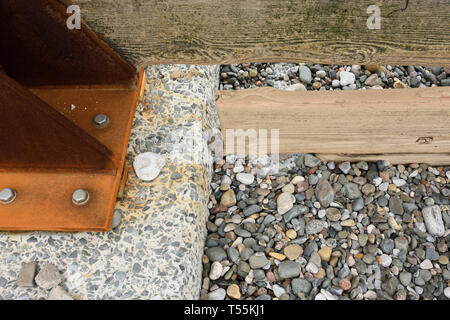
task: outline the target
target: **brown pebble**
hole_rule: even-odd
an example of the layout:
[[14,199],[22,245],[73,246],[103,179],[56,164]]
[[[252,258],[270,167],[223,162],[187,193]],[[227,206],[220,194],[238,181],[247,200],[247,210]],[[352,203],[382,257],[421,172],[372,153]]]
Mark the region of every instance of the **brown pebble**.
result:
[[344,278],[339,281],[339,286],[345,291],[350,289],[351,287],[351,282],[346,278]]

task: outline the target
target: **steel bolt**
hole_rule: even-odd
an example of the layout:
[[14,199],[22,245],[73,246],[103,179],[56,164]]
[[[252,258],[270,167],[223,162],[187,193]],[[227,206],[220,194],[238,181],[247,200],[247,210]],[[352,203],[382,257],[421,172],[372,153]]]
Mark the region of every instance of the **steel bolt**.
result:
[[72,200],[74,204],[80,206],[84,205],[88,202],[90,197],[89,192],[83,189],[78,189],[73,193],[72,198]]
[[110,121],[108,116],[104,114],[99,114],[95,116],[93,122],[95,127],[100,128],[105,128],[107,125],[108,127],[109,121]]
[[13,202],[16,198],[16,191],[10,188],[5,188],[1,190],[0,191],[0,203],[3,204],[8,204]]

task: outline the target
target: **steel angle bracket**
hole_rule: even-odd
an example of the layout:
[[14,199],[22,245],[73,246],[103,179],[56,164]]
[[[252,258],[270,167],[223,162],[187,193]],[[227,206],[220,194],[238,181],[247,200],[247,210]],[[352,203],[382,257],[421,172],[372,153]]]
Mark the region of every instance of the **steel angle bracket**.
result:
[[69,30],[66,24],[68,16],[65,6],[54,0],[0,0],[0,127],[0,230],[108,231],[110,227],[125,161],[127,146],[137,102],[143,85],[144,71],[138,72],[115,52],[83,23],[80,29]]

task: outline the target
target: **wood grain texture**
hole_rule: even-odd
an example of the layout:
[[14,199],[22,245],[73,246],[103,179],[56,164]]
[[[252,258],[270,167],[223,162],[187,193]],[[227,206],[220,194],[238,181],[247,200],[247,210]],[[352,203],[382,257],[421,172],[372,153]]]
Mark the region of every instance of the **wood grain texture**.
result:
[[[413,156],[401,158],[401,162],[413,162],[415,158],[421,162],[429,155],[430,159],[436,155],[450,165],[450,129],[450,88],[441,87],[421,89],[410,89],[384,90],[292,92],[265,87],[238,91],[219,91],[219,98],[216,102],[225,145],[229,143],[226,136],[226,129],[253,129],[257,132],[261,129],[268,129],[268,154],[271,150],[270,135],[272,129],[279,129],[279,153],[295,153],[302,152],[332,155],[337,159],[357,158],[365,155],[386,157],[386,155],[413,154]],[[423,154],[416,158],[414,154]]]
[[[124,57],[136,66],[161,63],[217,64],[266,61],[271,62],[299,62],[353,64],[367,64],[372,63],[410,65],[450,65],[450,0],[410,0],[407,10],[401,11],[406,0],[230,0],[226,1],[212,0],[170,0],[166,1],[150,0],[60,0],[66,4],[76,4],[80,6],[82,19]],[[381,10],[381,30],[371,30],[367,29],[367,6],[377,4]]]

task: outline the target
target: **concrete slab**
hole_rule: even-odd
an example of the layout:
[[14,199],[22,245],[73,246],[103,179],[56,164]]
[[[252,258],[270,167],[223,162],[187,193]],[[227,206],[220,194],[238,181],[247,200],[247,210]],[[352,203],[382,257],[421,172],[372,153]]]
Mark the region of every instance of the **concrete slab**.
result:
[[138,106],[128,149],[127,160],[130,165],[137,154],[144,152],[153,152],[165,155],[167,163],[157,178],[147,183],[140,181],[131,169],[124,197],[115,207],[122,217],[120,224],[107,233],[85,232],[72,233],[56,232],[26,232],[20,233],[0,232],[0,299],[46,299],[49,291],[39,288],[18,288],[17,277],[23,261],[36,261],[40,264],[53,263],[64,276],[63,283],[70,293],[83,299],[199,299],[202,267],[201,260],[206,233],[207,205],[209,194],[209,183],[212,172],[212,155],[206,144],[198,143],[198,137],[220,126],[215,111],[215,92],[218,85],[218,66],[158,65],[146,68],[147,78],[144,101]]

